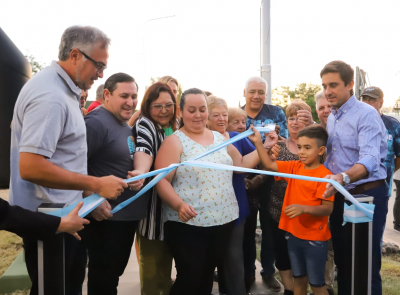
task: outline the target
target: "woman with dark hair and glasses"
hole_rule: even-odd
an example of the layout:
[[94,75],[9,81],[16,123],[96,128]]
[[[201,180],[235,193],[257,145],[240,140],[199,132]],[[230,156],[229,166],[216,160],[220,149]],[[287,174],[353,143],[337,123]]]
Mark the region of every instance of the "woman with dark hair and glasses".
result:
[[[154,162],[159,148],[164,139],[176,130],[176,110],[175,112],[176,99],[168,84],[158,82],[148,87],[141,104],[141,113],[139,118],[135,123],[132,130],[136,145],[134,157],[134,169],[146,173],[154,169]],[[162,202],[154,187],[148,191],[149,197],[146,218],[141,220],[138,227],[137,238],[139,246],[139,262],[141,286],[141,295],[164,294],[168,294],[172,284],[171,278],[172,256],[167,246],[164,241],[164,228],[162,218]]]
[[[159,79],[159,80],[155,83],[160,82],[164,83],[168,85],[175,96],[176,99],[178,94],[179,88],[179,82],[174,78],[170,76],[164,76],[160,78]],[[136,121],[139,117],[141,113],[141,110],[137,110],[132,116],[128,122],[129,125],[132,126],[134,125]],[[175,108],[176,106],[176,112],[177,112],[179,107],[176,103]]]

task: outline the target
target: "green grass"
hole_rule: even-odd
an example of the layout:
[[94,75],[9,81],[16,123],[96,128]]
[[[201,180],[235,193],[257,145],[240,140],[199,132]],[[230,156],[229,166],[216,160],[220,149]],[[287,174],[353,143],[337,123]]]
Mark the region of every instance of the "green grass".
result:
[[[22,250],[22,243],[23,245],[22,239],[18,236],[9,232],[4,231],[0,231],[0,277],[2,276],[9,266],[12,263]],[[29,290],[20,290],[7,295],[29,295]],[[8,190],[0,189],[0,197],[8,201]],[[4,295],[6,294],[0,294],[0,295]]]
[[12,293],[6,294],[3,295],[29,295],[30,291],[31,290],[19,290]]
[[[18,236],[14,234],[4,231],[0,231],[0,278],[10,265],[12,263],[22,250],[22,239]],[[29,290],[20,290],[6,295],[29,295]]]
[[14,260],[22,250],[22,239],[18,236],[14,234],[4,231],[0,231],[0,278]]
[[382,266],[381,273],[383,290],[383,294],[388,295],[400,295],[400,253],[395,255],[388,255],[383,256],[382,261]]

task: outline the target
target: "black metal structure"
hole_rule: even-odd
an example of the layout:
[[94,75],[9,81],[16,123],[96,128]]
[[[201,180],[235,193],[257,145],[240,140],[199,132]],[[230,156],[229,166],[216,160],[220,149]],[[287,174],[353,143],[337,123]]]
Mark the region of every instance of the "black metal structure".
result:
[[8,188],[10,177],[10,152],[11,132],[10,125],[12,120],[14,105],[21,89],[26,82],[31,78],[32,74],[31,67],[28,61],[15,45],[4,32],[0,27],[0,188]]

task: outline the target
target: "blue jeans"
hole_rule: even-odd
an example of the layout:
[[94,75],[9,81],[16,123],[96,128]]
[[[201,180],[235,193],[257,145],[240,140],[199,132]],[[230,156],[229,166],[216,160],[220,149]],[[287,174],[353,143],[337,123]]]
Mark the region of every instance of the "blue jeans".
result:
[[309,284],[313,287],[323,287],[325,284],[325,267],[328,250],[328,241],[317,241],[305,240],[295,237],[291,233],[287,233],[286,238],[288,242],[288,250],[294,279],[295,278],[308,277]]
[[[362,193],[365,195],[374,197],[374,202],[375,206],[373,222],[372,253],[372,295],[382,295],[382,285],[380,273],[381,266],[382,244],[382,239],[386,221],[386,217],[388,210],[388,186],[387,185],[378,186]],[[338,269],[338,294],[345,295],[350,294],[350,283],[345,275],[343,275],[344,269],[348,266],[344,260],[345,247],[351,244],[344,236],[342,224],[343,222],[343,211],[344,197],[339,193],[335,194],[334,209],[331,215],[330,220],[332,239],[334,250],[334,257],[335,263]]]

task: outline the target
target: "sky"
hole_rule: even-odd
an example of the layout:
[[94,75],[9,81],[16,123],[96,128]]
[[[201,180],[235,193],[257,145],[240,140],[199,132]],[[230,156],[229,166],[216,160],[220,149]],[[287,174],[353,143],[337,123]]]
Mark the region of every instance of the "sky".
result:
[[[125,72],[133,76],[139,84],[139,98],[143,97],[145,86],[150,84],[150,78],[170,75],[178,79],[184,89],[198,87],[226,99],[230,106],[244,105],[243,90],[245,82],[249,77],[260,75],[260,0],[210,0],[194,1],[184,0],[83,1],[63,4],[59,1],[35,0],[2,1],[0,12],[0,26],[23,54],[32,54],[41,63],[50,64],[52,60],[57,60],[60,38],[64,30],[71,25],[88,25],[100,28],[111,38],[108,66],[103,79],[96,81],[89,93],[89,100],[94,100],[96,88],[115,72]],[[400,95],[400,27],[398,15],[400,11],[400,0],[373,1],[369,0],[271,0],[271,45],[272,87],[287,86],[293,87],[302,82],[321,84],[319,74],[324,65],[333,60],[343,60],[354,68],[358,66],[367,72],[371,85],[380,87],[385,95],[385,105],[392,105]]]

